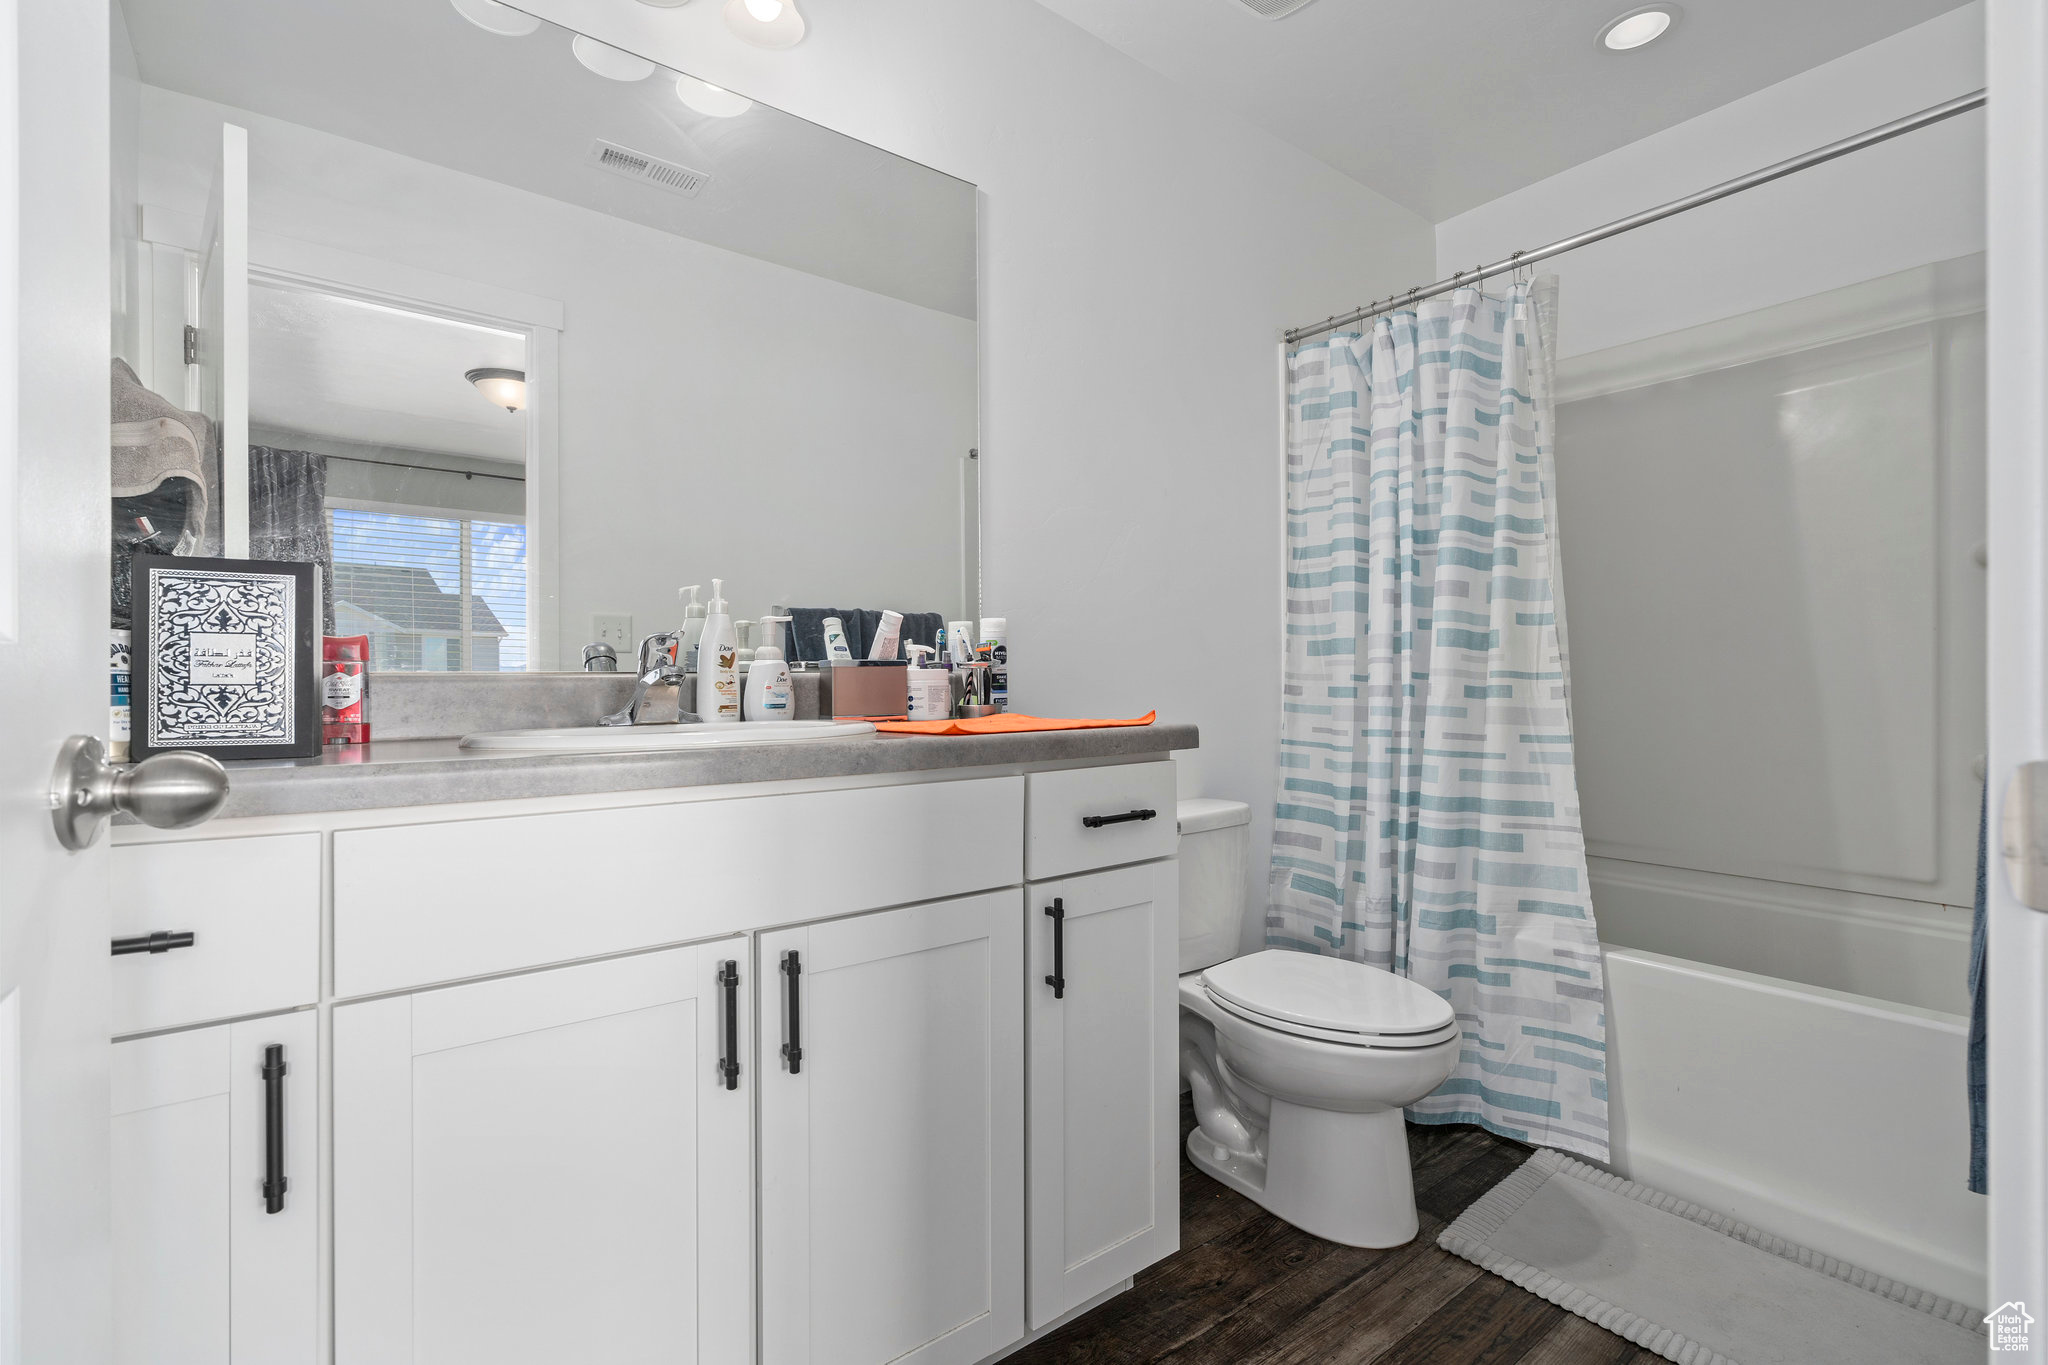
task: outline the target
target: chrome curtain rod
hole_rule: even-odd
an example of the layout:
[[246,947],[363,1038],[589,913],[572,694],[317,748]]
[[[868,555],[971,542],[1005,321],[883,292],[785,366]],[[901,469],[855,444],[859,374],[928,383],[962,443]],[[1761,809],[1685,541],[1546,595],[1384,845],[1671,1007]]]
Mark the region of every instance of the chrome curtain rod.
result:
[[1532,250],[1520,251],[1494,264],[1463,271],[1445,279],[1285,333],[1285,342],[1290,346],[1454,290],[1656,222],[1985,106],[1987,92],[1979,90],[1681,198]]

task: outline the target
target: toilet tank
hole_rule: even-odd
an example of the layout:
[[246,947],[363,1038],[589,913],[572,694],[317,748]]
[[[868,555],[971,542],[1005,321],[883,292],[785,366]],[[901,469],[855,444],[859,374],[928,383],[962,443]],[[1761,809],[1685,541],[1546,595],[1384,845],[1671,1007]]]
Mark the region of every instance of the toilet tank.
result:
[[1188,799],[1177,803],[1180,910],[1179,972],[1185,974],[1238,956],[1249,852],[1249,807],[1241,802],[1212,799]]

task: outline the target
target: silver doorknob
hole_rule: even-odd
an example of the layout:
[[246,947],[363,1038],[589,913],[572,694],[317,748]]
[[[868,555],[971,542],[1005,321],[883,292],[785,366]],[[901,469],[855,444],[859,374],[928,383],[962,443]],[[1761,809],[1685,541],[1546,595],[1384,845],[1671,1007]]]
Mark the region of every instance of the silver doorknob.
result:
[[49,800],[57,836],[67,850],[83,850],[93,844],[110,815],[120,810],[155,828],[184,828],[204,822],[219,810],[230,791],[227,772],[219,762],[205,755],[188,752],[160,753],[127,770],[108,764],[99,738],[76,734],[65,741],[54,769]]

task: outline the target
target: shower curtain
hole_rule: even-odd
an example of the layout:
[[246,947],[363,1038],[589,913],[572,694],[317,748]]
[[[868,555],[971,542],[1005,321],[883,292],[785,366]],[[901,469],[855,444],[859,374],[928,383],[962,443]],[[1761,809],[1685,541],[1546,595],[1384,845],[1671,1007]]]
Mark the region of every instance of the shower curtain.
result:
[[1547,277],[1491,298],[1470,287],[1375,321],[1369,334],[1337,334],[1290,357],[1287,489],[1286,669],[1274,834],[1268,881],[1268,945],[1360,960],[1410,977],[1451,1001],[1464,1037],[1452,1078],[1408,1112],[1416,1123],[1474,1123],[1517,1140],[1608,1158],[1603,975],[1587,878],[1574,769],[1564,611],[1557,580],[1551,400],[1556,281]]

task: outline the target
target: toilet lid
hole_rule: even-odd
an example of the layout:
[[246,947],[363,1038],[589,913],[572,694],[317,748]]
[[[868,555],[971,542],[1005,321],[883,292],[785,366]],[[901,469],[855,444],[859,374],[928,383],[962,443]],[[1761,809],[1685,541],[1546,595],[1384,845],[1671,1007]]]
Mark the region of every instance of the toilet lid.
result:
[[1220,1000],[1273,1021],[1276,1027],[1298,1026],[1347,1034],[1390,1036],[1440,1032],[1456,1020],[1451,1004],[1426,987],[1382,969],[1360,963],[1306,953],[1269,949],[1206,968],[1201,981]]

